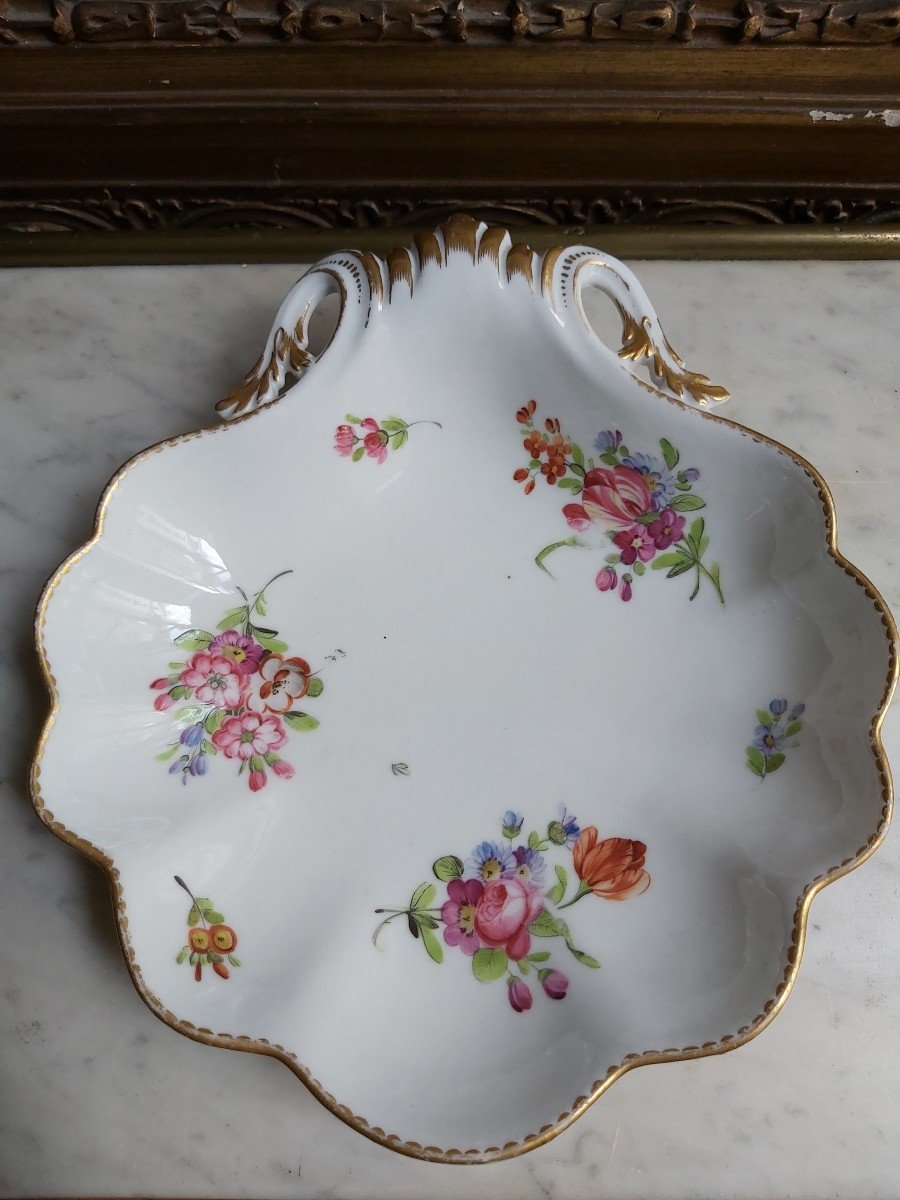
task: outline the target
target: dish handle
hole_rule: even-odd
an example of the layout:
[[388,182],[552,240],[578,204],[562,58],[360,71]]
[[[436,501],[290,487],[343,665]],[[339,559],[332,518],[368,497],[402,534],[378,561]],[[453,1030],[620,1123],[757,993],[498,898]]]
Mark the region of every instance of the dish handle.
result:
[[[622,262],[593,248],[582,246],[566,249],[545,259],[543,277],[545,287],[549,287],[557,314],[575,306],[588,331],[607,355],[639,382],[643,382],[629,364],[645,361],[651,377],[658,388],[679,399],[689,399],[698,406],[706,407],[718,405],[730,397],[725,388],[711,383],[707,375],[687,370],[682,359],[667,339],[654,308],[638,279]],[[622,321],[622,344],[617,353],[603,341],[590,323],[583,305],[583,293],[586,288],[594,288],[602,292],[615,304]]]

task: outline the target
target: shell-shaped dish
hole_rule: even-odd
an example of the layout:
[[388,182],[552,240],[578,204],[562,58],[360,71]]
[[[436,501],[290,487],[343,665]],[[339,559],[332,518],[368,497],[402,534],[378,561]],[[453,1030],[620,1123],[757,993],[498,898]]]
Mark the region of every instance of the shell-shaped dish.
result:
[[[540,258],[499,230],[457,218],[381,260],[368,253],[338,253],[317,264],[286,297],[258,366],[220,406],[225,424],[155,446],[121,469],[102,498],[94,537],[52,577],[38,608],[37,643],[54,703],[34,764],[34,802],[45,824],[108,871],[129,969],[144,1000],[168,1024],[201,1042],[277,1055],[336,1115],[370,1138],[403,1153],[440,1162],[482,1162],[518,1154],[555,1136],[631,1066],[721,1052],[746,1042],[778,1012],[796,975],[811,897],[873,852],[888,826],[892,793],[878,732],[896,674],[895,626],[877,591],[837,551],[832,501],[818,473],[784,446],[709,412],[727,394],[678,358],[635,277],[617,261],[586,247],[559,248]],[[586,287],[604,290],[623,317],[622,346],[606,347],[587,323],[581,301]],[[329,345],[315,357],[306,342],[311,312],[336,291],[341,315]]]

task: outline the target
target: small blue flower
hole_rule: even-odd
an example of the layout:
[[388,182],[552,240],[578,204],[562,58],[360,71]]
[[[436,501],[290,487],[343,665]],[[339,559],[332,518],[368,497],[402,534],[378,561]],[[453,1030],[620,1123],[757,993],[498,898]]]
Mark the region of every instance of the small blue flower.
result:
[[620,431],[606,430],[599,432],[594,441],[594,447],[601,453],[618,448],[622,441],[622,435]]
[[694,482],[700,478],[700,469],[692,467],[684,470],[679,473],[679,479],[684,482]]
[[485,882],[503,877],[508,878],[514,874],[515,862],[511,850],[507,847],[494,842],[484,841],[475,847],[469,860],[468,865],[477,878]]
[[201,753],[194,756],[189,763],[189,769],[191,774],[195,776],[201,776],[206,774],[208,767],[209,759],[207,755]]
[[180,736],[180,742],[184,745],[192,748],[198,745],[203,737],[204,730],[203,723],[198,723],[187,726],[182,732]]
[[514,851],[515,861],[515,876],[525,882],[539,885],[543,883],[545,871],[545,859],[542,853],[529,847],[519,847]]
[[785,739],[783,734],[779,734],[773,729],[760,724],[756,727],[754,743],[767,757],[774,753],[782,751]]
[[182,755],[173,762],[168,769],[168,774],[174,774],[185,769],[185,767],[189,760],[188,755]]
[[521,830],[524,822],[524,818],[522,814],[510,809],[505,812],[502,819],[502,827],[504,836],[510,839],[515,838]]
[[623,464],[642,474],[651,495],[651,506],[654,511],[663,511],[677,494],[676,477],[665,465],[661,459],[644,453],[630,454],[623,459]]
[[788,701],[783,698],[776,698],[771,701],[769,705],[770,712],[777,717],[781,716],[787,709]]
[[791,710],[789,716],[792,721],[800,717],[805,711],[805,704],[801,702],[796,704]]
[[576,818],[568,813],[565,804],[560,804],[558,811],[558,818],[548,825],[547,835],[550,841],[559,846],[565,845],[573,846],[581,831]]

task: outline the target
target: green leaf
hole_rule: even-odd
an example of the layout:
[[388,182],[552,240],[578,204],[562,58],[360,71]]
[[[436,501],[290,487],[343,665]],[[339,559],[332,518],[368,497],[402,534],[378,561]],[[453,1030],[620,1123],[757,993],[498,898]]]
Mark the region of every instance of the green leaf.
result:
[[210,909],[205,912],[206,920],[211,924],[223,924],[225,919],[223,914],[213,909]]
[[759,749],[749,745],[746,750],[747,756],[747,766],[756,774],[762,778],[766,774],[765,757]]
[[317,676],[310,677],[308,688],[308,694],[311,698],[315,698],[322,694],[324,687],[323,681]]
[[218,751],[214,743],[206,739],[204,739],[202,743],[202,748],[205,753],[211,755],[217,755]]
[[201,955],[195,951],[190,953],[189,959],[192,966],[195,966],[200,961]]
[[283,714],[283,718],[293,730],[301,732],[306,732],[314,730],[319,727],[319,721],[315,718],[303,712],[288,712]]
[[436,878],[443,882],[448,882],[462,876],[464,868],[463,861],[453,854],[441,857],[433,863],[433,872]]
[[216,626],[216,630],[225,630],[233,628],[244,621],[247,615],[247,610],[246,606],[239,606],[228,611],[220,622]]
[[656,570],[665,569],[683,562],[691,563],[687,556],[677,551],[671,551],[658,556],[653,559],[651,565],[652,569]]
[[208,911],[214,908],[212,901],[208,898],[202,897],[197,897],[196,902],[201,911],[206,915]]
[[690,525],[689,534],[689,539],[695,546],[698,545],[704,534],[705,526],[705,521],[703,517],[696,517]]
[[572,477],[566,477],[558,480],[556,486],[570,490],[574,493],[580,493],[582,489],[582,484],[580,480]]
[[576,538],[573,536],[551,544],[543,548],[535,558],[536,565],[547,574],[552,576],[544,562],[545,558],[560,548],[568,546],[576,546]]
[[179,964],[183,964],[187,958],[190,952],[188,946],[183,946],[178,953],[176,957],[176,962]]
[[583,965],[595,969],[600,967],[600,962],[592,956],[580,950],[569,944],[569,948],[574,957]]
[[227,956],[230,964],[239,969],[242,965],[241,961],[236,955],[230,954]]
[[669,507],[676,511],[681,512],[691,511],[706,507],[705,502],[700,497],[693,494],[683,494],[673,498],[670,503]]
[[708,536],[704,536],[700,540],[696,548],[696,556],[698,560],[702,558],[709,546],[710,540]]
[[181,662],[171,662],[168,664],[169,670],[179,673],[185,668],[185,664],[182,660]]
[[394,451],[399,450],[408,441],[408,434],[405,429],[392,435],[390,439],[391,446]]
[[169,690],[169,694],[173,700],[178,700],[185,699],[191,695],[192,689],[182,685],[177,685]]
[[802,721],[795,721],[788,724],[785,733],[785,737],[792,737],[799,733],[803,726]]
[[194,926],[200,923],[201,917],[199,908],[194,904],[190,909],[186,920],[187,926]]
[[608,465],[614,466],[618,464],[617,456],[612,452],[607,450],[600,455],[600,461]]
[[604,561],[608,564],[613,565],[617,565],[620,561],[622,557],[618,554],[610,554],[605,557]]
[[539,951],[528,955],[528,959],[533,963],[538,963],[546,961],[550,958],[550,952],[546,951]]
[[769,756],[766,773],[769,774],[779,769],[786,759],[783,753],[774,753]]
[[204,721],[204,727],[208,733],[212,734],[218,730],[224,718],[223,712],[218,709],[213,709],[206,717]]
[[394,417],[389,417],[381,422],[381,427],[389,433],[396,433],[407,428],[407,423],[401,419]]
[[255,634],[259,642],[268,650],[273,653],[283,653],[287,651],[288,647],[285,642],[272,635],[267,632],[263,634],[258,628],[251,631]]
[[541,467],[541,461],[538,459],[531,459],[528,465],[530,469],[535,470]]
[[354,414],[349,412],[345,414],[345,418],[348,423],[355,425],[361,424],[361,418]]
[[535,831],[530,832],[527,840],[527,844],[530,849],[535,850],[539,847],[541,840],[540,835]]
[[575,464],[583,468],[584,466],[584,455],[580,446],[573,443],[571,450],[572,458]]
[[525,976],[529,974],[532,968],[526,959],[520,959],[516,965],[521,975]]
[[543,937],[566,937],[568,933],[568,926],[564,921],[553,916],[545,909],[526,927],[534,936]]
[[491,982],[501,978],[506,973],[508,961],[506,953],[502,949],[482,947],[475,952],[472,959],[472,967],[473,973],[477,979],[483,982]]
[[644,575],[646,568],[644,564],[637,560],[632,564],[631,569],[634,574],[640,577]]
[[568,874],[564,867],[558,864],[555,868],[555,873],[559,881],[563,886],[564,890],[568,882]]
[[677,565],[672,567],[667,573],[667,578],[674,578],[690,570],[695,566],[694,562],[690,559],[685,558]]
[[438,921],[428,913],[417,911],[414,915],[422,930],[426,928],[434,930],[438,928]]
[[206,956],[209,963],[220,963],[224,961],[223,956],[214,951],[208,951]]
[[628,447],[624,444],[620,444],[617,450],[618,455],[622,458],[629,456],[630,452]]
[[253,607],[256,613],[263,618],[267,615],[267,609],[264,603],[264,594],[260,593]]
[[756,715],[758,722],[767,728],[772,728],[775,722],[775,718],[771,712],[765,709],[760,709],[756,711]]
[[435,963],[439,964],[443,962],[443,949],[439,940],[431,928],[425,925],[420,920],[420,928],[423,944],[429,956]]
[[559,905],[564,897],[565,891],[565,886],[558,881],[546,894],[548,899],[555,905]]
[[156,755],[155,758],[158,761],[166,761],[172,757],[180,747],[180,743],[175,743],[166,750]]
[[666,465],[669,470],[673,470],[679,461],[679,453],[666,438],[662,438],[659,443]]
[[181,708],[173,714],[173,719],[180,722],[190,723],[194,723],[205,711],[203,707],[198,705],[190,705]]
[[413,893],[410,902],[410,908],[414,910],[419,908],[424,909],[429,906],[436,895],[436,888],[432,883],[424,882],[417,887]]
[[351,459],[354,462],[358,462],[364,456],[365,450],[363,446],[359,446],[352,452]]

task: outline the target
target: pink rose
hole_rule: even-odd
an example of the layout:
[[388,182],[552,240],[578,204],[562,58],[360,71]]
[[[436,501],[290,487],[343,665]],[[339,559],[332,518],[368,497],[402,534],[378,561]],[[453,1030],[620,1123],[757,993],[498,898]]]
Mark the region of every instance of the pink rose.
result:
[[628,527],[651,509],[651,494],[644,477],[641,473],[627,466],[617,466],[610,468],[596,468],[586,474],[580,504],[564,505],[563,512],[570,526],[579,531],[585,530],[592,521],[604,521],[617,526]]
[[500,878],[486,883],[475,913],[475,930],[483,943],[492,947],[504,947],[510,959],[519,960],[527,955],[530,949],[531,937],[526,926],[537,917],[543,907],[543,897],[541,891],[517,878],[504,879]]
[[212,654],[200,651],[191,656],[181,673],[180,681],[183,686],[193,689],[199,702],[224,709],[238,707],[242,700],[244,677],[236,663],[220,654]]
[[370,457],[374,458],[379,464],[383,463],[387,457],[387,448],[385,443],[382,439],[380,432],[371,432],[366,434],[363,440],[366,454]]
[[355,440],[355,436],[352,426],[348,424],[340,424],[335,431],[335,438],[334,449],[342,456],[349,456],[352,452]]
[[280,720],[273,715],[265,716],[252,712],[245,712],[240,715],[227,717],[212,736],[212,743],[229,758],[247,761],[254,757],[264,757],[269,753],[280,748],[286,742],[286,733]]

